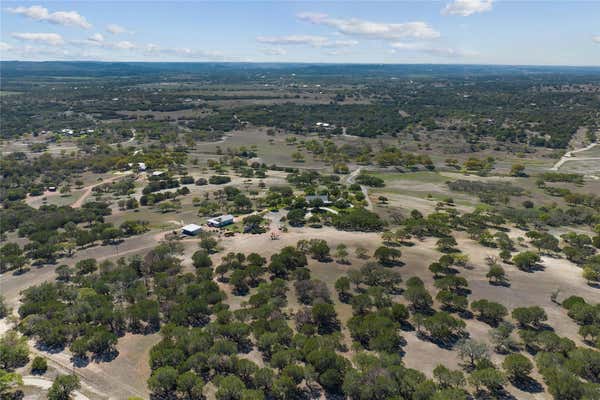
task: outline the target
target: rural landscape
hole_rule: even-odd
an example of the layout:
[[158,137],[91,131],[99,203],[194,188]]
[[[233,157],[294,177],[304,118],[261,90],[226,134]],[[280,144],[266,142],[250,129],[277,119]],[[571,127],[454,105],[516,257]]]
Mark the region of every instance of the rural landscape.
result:
[[0,400],[600,400],[600,42],[599,1],[389,0],[282,1],[138,0],[114,1],[4,0],[0,9]]
[[152,399],[484,399],[599,399],[600,391],[600,148],[600,72],[594,68],[434,67],[424,76],[419,66],[324,66],[292,65],[33,63],[2,63],[1,295],[0,386],[3,398]]

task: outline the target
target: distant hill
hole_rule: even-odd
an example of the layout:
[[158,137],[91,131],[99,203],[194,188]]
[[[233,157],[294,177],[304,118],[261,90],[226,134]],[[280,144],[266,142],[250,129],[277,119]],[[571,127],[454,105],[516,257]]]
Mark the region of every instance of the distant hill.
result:
[[312,64],[290,63],[250,63],[180,62],[105,62],[83,61],[52,61],[40,62],[18,61],[0,61],[0,73],[2,77],[37,76],[85,76],[94,77],[117,76],[141,76],[159,74],[184,74],[204,76],[219,75],[223,73],[235,76],[256,77],[256,74],[295,74],[301,76],[381,76],[400,77],[481,76],[555,74],[584,75],[600,75],[600,67],[511,66],[479,65],[387,64]]

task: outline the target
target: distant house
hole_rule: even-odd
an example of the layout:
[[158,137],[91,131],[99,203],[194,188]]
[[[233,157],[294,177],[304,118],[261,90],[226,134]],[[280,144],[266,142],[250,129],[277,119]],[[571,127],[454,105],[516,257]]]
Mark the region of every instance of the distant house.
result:
[[220,228],[221,227],[235,223],[234,222],[234,216],[232,215],[223,215],[218,217],[207,220],[207,224],[208,226]]
[[253,157],[248,160],[248,164],[251,165],[255,163],[257,163],[262,164],[263,162],[262,158],[258,157]]
[[188,224],[182,228],[181,233],[190,236],[194,236],[201,232],[202,230],[201,226],[194,224]]
[[332,203],[329,199],[327,195],[307,195],[305,198],[306,202],[310,204],[313,201],[318,199],[322,201],[324,205],[325,204],[330,204]]
[[53,192],[55,192],[57,190],[56,186],[49,186],[48,189],[48,191]]

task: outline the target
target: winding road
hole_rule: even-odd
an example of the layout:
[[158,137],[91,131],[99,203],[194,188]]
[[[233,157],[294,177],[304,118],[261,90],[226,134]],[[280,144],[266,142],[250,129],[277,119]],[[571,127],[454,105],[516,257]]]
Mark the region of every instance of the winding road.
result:
[[[369,196],[367,187],[364,185],[360,185],[362,191],[366,201],[367,201],[367,209],[372,211],[373,209],[373,205]],[[355,170],[348,176],[347,181],[348,184],[354,184],[356,178],[360,173],[363,167],[359,167]]]
[[87,198],[91,195],[94,188],[103,184],[109,183],[119,179],[127,175],[131,174],[131,171],[126,171],[126,173],[111,177],[98,183],[87,186],[81,196],[74,202],[71,205],[72,208],[80,208],[84,203]]

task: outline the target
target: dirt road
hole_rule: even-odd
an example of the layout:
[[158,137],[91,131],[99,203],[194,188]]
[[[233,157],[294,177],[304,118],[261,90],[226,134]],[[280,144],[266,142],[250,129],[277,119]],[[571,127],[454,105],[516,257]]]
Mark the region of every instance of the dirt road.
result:
[[561,166],[566,162],[575,160],[580,161],[600,160],[600,157],[592,157],[578,158],[573,155],[577,153],[586,151],[591,149],[598,145],[598,143],[592,143],[587,146],[583,148],[578,149],[566,152],[561,158],[560,160],[555,163],[555,165],[550,169],[557,172]]
[[[373,209],[373,205],[369,196],[367,187],[364,185],[360,185],[362,191],[366,201],[367,201],[367,209],[372,211]],[[359,167],[355,170],[348,176],[347,181],[348,184],[354,184],[356,178],[360,173],[363,167]]]
[[84,203],[87,198],[91,195],[94,188],[103,184],[112,182],[121,178],[127,175],[131,174],[131,171],[127,171],[127,173],[115,176],[102,181],[96,184],[90,185],[84,188],[84,191],[80,197],[73,203],[71,205],[72,208],[80,208]]
[[[81,196],[73,202],[70,206],[74,208],[80,208],[85,202],[85,201],[92,193],[93,188],[105,183],[109,183],[119,179],[132,173],[130,170],[125,173],[119,174],[97,183],[92,184],[84,187],[80,189],[75,190],[74,193],[78,193],[82,191]],[[26,204],[35,208],[40,208],[38,207],[42,204],[34,205],[35,203],[44,197],[49,198],[64,195],[58,191],[60,190],[50,191],[46,190],[41,196],[34,196],[28,195],[25,200]]]
[[[53,382],[47,379],[39,377],[33,376],[23,376],[23,382],[24,386],[31,386],[40,388],[44,390],[49,390]],[[77,400],[89,400],[89,398],[78,391],[74,391],[71,397]]]

